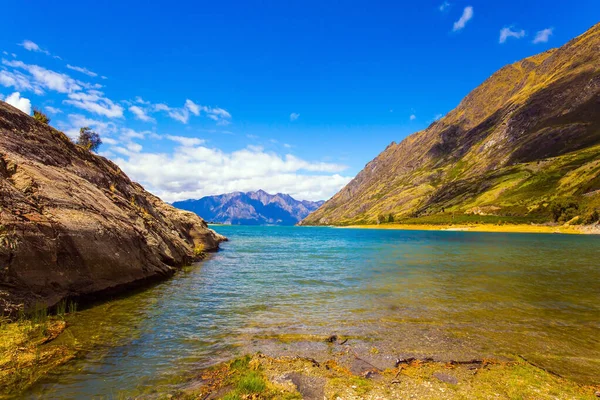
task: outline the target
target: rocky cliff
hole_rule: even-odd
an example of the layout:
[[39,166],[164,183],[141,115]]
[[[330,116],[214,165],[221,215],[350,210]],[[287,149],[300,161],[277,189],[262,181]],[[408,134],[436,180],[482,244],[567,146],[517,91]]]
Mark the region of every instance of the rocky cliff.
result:
[[191,211],[209,221],[217,223],[240,225],[295,225],[313,211],[319,208],[324,202],[301,201],[297,200],[286,194],[271,195],[262,190],[254,192],[237,192],[213,196],[207,196],[197,200],[186,200],[173,203],[175,207]]
[[116,291],[137,283],[170,275],[179,267],[194,260],[200,249],[207,251],[216,250],[224,238],[208,228],[205,222],[193,213],[179,210],[165,203],[128,178],[114,163],[73,144],[63,133],[37,121],[0,100],[0,314],[13,312],[22,304],[26,309],[37,304],[50,306],[65,298],[90,295],[108,291]]
[[440,220],[445,216],[481,214],[519,218],[523,221],[547,221],[576,216],[592,221],[600,205],[600,23],[563,46],[503,67],[469,94],[453,111],[423,131],[413,134],[399,143],[392,143],[363,169],[350,183],[319,209],[304,220],[302,224],[335,224],[374,223],[391,220]]

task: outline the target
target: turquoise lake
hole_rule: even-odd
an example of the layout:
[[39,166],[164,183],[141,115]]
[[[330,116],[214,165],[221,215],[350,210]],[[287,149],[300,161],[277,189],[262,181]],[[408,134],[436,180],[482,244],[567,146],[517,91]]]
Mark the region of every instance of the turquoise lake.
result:
[[33,398],[117,398],[138,393],[147,393],[149,387],[173,388],[185,383],[185,375],[248,351],[283,352],[318,351],[306,345],[293,345],[307,338],[337,334],[370,343],[391,359],[408,354],[447,358],[523,356],[543,367],[584,383],[600,383],[600,237],[579,235],[525,234],[286,227],[214,226],[215,230],[231,239],[205,261],[184,269],[167,281],[125,297],[116,298],[68,316],[69,328],[56,341],[77,342],[88,354],[35,385],[27,395]]

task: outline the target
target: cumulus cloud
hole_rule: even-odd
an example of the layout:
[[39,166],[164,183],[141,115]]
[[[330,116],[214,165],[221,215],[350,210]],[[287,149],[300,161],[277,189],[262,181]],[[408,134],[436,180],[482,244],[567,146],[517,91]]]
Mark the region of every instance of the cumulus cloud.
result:
[[94,72],[89,70],[86,68],[75,66],[68,64],[67,63],[67,68],[84,74],[91,77],[96,77],[99,75],[98,74]]
[[450,3],[448,1],[444,1],[439,7],[439,9],[442,13],[450,7]]
[[411,114],[413,115],[410,115],[409,119],[412,121],[413,121],[417,118],[415,114]]
[[129,111],[133,113],[137,119],[138,119],[145,122],[155,122],[154,118],[153,118],[148,115],[147,114],[145,110],[138,106],[129,106]]
[[300,114],[294,112],[290,114],[290,121],[295,121],[299,118]]
[[21,97],[20,92],[14,92],[5,99],[4,101],[25,113],[29,115],[31,114],[31,103],[29,99]]
[[463,13],[459,20],[454,23],[453,27],[453,31],[458,31],[463,29],[468,21],[472,19],[474,14],[472,6],[468,6],[464,8]]
[[[201,139],[166,136],[168,140],[173,140],[181,144],[172,154],[160,153],[130,153],[123,157],[118,157],[114,160],[129,176],[145,185],[150,190],[167,201],[174,201],[227,192],[256,190],[260,188],[270,192],[288,193],[300,199],[320,200],[329,198],[350,181],[351,177],[339,175],[347,168],[342,165],[320,162],[309,162],[289,154],[284,156],[266,152],[260,146],[252,146],[229,153],[200,145]],[[185,141],[189,139],[195,139],[195,144]],[[110,149],[120,154],[126,155],[116,149]]]
[[537,32],[535,37],[533,41],[534,44],[543,43],[549,42],[548,41],[550,37],[553,33],[553,28],[548,28]]
[[101,115],[111,118],[123,118],[123,107],[106,98],[102,92],[95,90],[89,90],[87,93],[83,92],[69,93],[68,96],[69,100],[64,100],[63,103],[67,104]]
[[499,43],[505,43],[508,38],[512,37],[518,39],[522,38],[526,35],[524,30],[512,30],[512,27],[503,27],[500,32]]

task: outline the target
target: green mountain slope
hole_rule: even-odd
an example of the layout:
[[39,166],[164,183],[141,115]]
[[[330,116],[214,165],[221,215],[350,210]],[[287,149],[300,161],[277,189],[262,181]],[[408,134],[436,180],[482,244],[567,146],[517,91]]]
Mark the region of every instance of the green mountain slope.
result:
[[596,219],[595,209],[600,207],[600,23],[560,48],[551,50],[502,68],[469,94],[453,111],[427,128],[408,137],[400,143],[392,143],[363,169],[348,185],[303,221],[303,225],[375,223],[382,220],[417,222],[449,222],[452,218],[496,222],[502,219],[513,222],[565,220],[577,216],[588,222]]

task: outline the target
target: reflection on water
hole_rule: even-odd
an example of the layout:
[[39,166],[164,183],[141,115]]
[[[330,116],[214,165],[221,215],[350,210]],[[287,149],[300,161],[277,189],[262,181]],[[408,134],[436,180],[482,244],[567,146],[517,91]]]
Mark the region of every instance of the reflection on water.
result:
[[32,396],[79,398],[93,394],[110,397],[161,381],[170,382],[188,372],[244,352],[253,338],[283,333],[324,335],[332,333],[370,337],[390,344],[395,350],[430,355],[487,355],[520,354],[558,372],[591,383],[600,375],[600,237],[584,236],[420,231],[364,230],[296,227],[219,227],[215,229],[230,238],[221,251],[202,264],[186,269],[169,281],[142,292],[82,311],[70,319],[70,329],[58,340],[73,341],[90,350],[87,357],[34,387]]

